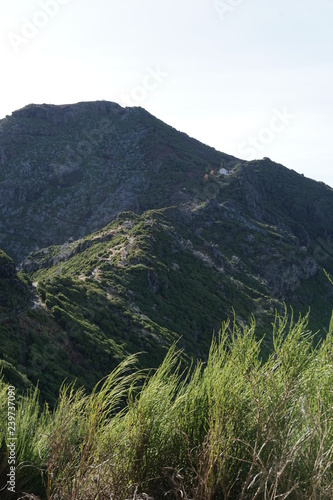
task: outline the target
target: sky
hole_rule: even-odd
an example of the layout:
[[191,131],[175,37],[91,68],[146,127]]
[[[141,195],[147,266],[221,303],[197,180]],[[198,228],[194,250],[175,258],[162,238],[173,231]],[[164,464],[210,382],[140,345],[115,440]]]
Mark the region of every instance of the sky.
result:
[[331,146],[333,127],[333,0],[35,0],[1,1],[0,18],[0,60],[2,65],[0,119],[31,103],[67,104],[83,101],[106,100],[116,102],[124,106],[141,106],[163,121],[218,150],[246,160],[267,157],[311,178],[333,186],[333,155]]

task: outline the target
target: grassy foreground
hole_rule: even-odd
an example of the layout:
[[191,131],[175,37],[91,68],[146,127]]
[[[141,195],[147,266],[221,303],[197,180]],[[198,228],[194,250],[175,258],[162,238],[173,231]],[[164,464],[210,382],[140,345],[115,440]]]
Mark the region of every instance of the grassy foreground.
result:
[[[129,357],[88,395],[73,386],[62,386],[55,411],[39,407],[37,391],[17,400],[16,411],[16,493],[0,492],[1,498],[59,499],[64,500],[165,498],[202,500],[217,499],[333,499],[333,317],[325,340],[316,346],[312,335],[307,329],[308,317],[301,318],[294,322],[286,317],[277,316],[273,329],[274,350],[265,363],[261,361],[260,344],[255,335],[255,324],[241,328],[224,324],[220,333],[213,341],[207,363],[200,363],[185,372],[180,369],[180,354],[175,347],[171,348],[160,367],[153,374],[135,370],[136,357]],[[0,391],[0,488],[6,485],[8,470],[7,401],[8,387],[1,382]]]

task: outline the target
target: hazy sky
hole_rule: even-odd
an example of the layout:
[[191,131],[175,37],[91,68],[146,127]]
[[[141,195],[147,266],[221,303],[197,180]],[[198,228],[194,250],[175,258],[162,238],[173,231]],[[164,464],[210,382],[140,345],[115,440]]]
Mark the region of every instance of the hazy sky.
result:
[[14,0],[1,2],[0,32],[2,64],[0,118],[30,103],[51,103],[55,104],[104,99],[127,105],[138,105],[178,129],[221,151],[246,159],[268,157],[307,176],[333,185],[333,155],[331,150],[333,126],[333,29],[333,0],[141,0]]

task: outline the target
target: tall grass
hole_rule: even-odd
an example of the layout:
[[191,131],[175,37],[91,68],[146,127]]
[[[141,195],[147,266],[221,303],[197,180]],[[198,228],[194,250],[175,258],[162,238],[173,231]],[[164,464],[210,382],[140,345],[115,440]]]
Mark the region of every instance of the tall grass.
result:
[[[261,343],[255,336],[255,323],[242,327],[226,323],[212,343],[207,363],[199,362],[184,372],[181,368],[180,354],[174,346],[170,349],[161,365],[154,373],[144,374],[134,369],[136,359],[132,357],[126,360],[88,395],[71,385],[61,387],[57,407],[51,412],[47,407],[39,410],[36,393],[30,393],[19,401],[17,415],[18,449],[18,486],[21,492],[27,492],[41,498],[63,500],[165,498],[201,500],[220,499],[328,499],[333,497],[333,316],[325,341],[315,343],[313,336],[307,329],[308,316],[294,320],[285,316],[277,316],[273,328],[273,351],[265,363],[261,358]],[[1,383],[0,392],[2,438],[6,439],[5,385]],[[0,479],[5,485],[6,463],[6,449],[4,445]]]

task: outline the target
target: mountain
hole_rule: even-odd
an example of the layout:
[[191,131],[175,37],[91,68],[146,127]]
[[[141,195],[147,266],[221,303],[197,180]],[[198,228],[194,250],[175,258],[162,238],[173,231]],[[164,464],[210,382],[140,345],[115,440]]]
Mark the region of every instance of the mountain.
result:
[[[296,315],[311,308],[310,325],[324,336],[331,316],[332,290],[323,269],[333,274],[333,190],[324,184],[313,181],[268,159],[246,162],[216,151],[163,123],[140,108],[123,108],[107,101],[64,106],[30,105],[0,121],[0,161],[1,245],[10,257],[3,252],[2,299],[0,314],[0,352],[4,376],[22,388],[39,383],[42,397],[53,403],[63,380],[77,380],[89,390],[128,354],[141,352],[140,361],[143,367],[158,366],[168,347],[175,341],[184,349],[183,362],[192,357],[207,358],[213,331],[218,332],[222,321],[235,315],[237,322],[249,322],[255,314],[260,336],[268,332],[275,313],[291,305]],[[272,339],[266,334],[263,343],[263,355],[270,351]]]
[[202,179],[207,167],[218,168],[222,159],[231,165],[236,160],[205,146],[159,121],[141,108],[122,108],[116,104],[105,102],[95,102],[64,106],[30,105],[14,113],[0,122],[0,207],[3,215],[0,230],[0,246],[18,262],[32,250],[62,243],[70,238],[76,239],[103,227],[122,211],[131,210],[141,213],[150,208],[159,208],[190,201],[195,190],[202,196]]

